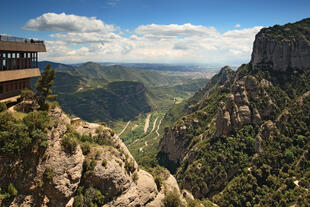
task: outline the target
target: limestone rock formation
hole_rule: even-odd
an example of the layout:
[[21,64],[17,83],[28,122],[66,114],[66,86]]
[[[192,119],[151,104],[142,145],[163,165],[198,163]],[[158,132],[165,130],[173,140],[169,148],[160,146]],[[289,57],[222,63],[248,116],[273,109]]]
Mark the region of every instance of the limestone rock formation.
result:
[[[286,24],[288,25],[280,26],[276,25],[276,26],[269,28],[265,28],[260,31],[256,36],[253,48],[252,57],[251,63],[253,68],[263,69],[264,68],[271,68],[276,71],[285,71],[288,69],[310,69],[310,56],[309,52],[310,48],[310,37],[309,28],[302,27],[297,29],[291,24]],[[310,22],[309,18],[301,21],[300,24]],[[308,29],[308,31],[300,33],[299,29],[304,30]]]
[[[181,199],[182,197],[178,185],[174,177],[168,173],[168,178],[164,180],[165,186],[159,193],[153,176],[149,173],[139,168],[138,165],[127,148],[117,135],[110,129],[103,125],[81,121],[71,123],[69,118],[60,108],[50,109],[49,115],[53,121],[53,126],[47,130],[48,140],[48,145],[43,154],[36,154],[35,157],[29,158],[32,162],[31,164],[32,174],[28,176],[19,175],[15,175],[18,185],[18,194],[10,204],[11,207],[20,206],[28,207],[33,206],[42,206],[71,207],[74,205],[76,196],[84,189],[93,189],[100,193],[104,196],[105,202],[104,206],[134,207],[137,206],[161,206],[166,193],[176,188]],[[80,144],[77,144],[75,150],[69,153],[63,148],[62,141],[63,137],[70,135],[73,129],[75,133],[90,135],[94,137],[101,133],[109,140],[110,145],[92,145],[87,154],[83,154]],[[12,165],[18,165],[23,160],[17,160],[0,157],[0,163],[5,163],[6,167],[5,169],[0,169],[0,177],[1,181],[6,179],[6,168]],[[92,168],[87,168],[88,163],[92,163]]]
[[[254,76],[248,75],[239,80],[235,81],[232,86],[231,93],[227,95],[226,99],[226,103],[220,103],[218,109],[216,124],[216,136],[228,135],[234,130],[238,130],[243,126],[249,124],[255,124],[260,125],[263,121],[265,119],[269,117],[277,107],[272,100],[264,88],[267,83],[273,85],[264,80],[261,84]],[[254,102],[259,104],[256,106],[250,103]]]

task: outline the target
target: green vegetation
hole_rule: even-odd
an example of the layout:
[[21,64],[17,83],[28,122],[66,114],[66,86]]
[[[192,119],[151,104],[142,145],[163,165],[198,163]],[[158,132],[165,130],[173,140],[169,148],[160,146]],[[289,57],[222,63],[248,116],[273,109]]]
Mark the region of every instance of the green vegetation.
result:
[[43,174],[43,178],[45,182],[51,183],[54,176],[54,172],[52,168],[47,167],[44,172]]
[[107,166],[107,161],[108,160],[104,159],[102,161],[102,166],[105,167]]
[[0,155],[2,154],[16,156],[26,152],[48,147],[47,146],[47,136],[45,130],[47,128],[50,126],[50,120],[46,112],[32,112],[28,114],[22,120],[18,120],[14,119],[10,113],[6,112],[0,112]]
[[97,207],[101,206],[105,204],[105,198],[100,191],[100,190],[97,189],[92,187],[87,188],[79,187],[77,191],[77,195],[74,197],[74,201],[73,206],[76,207],[82,207],[86,206],[93,207]]
[[16,189],[12,183],[10,183],[8,187],[8,192],[11,196],[15,197],[18,193],[17,189]]
[[135,174],[134,172],[132,178],[134,182],[138,182],[136,181],[140,178],[139,177],[137,173],[136,171]]
[[[169,160],[168,154],[162,149],[158,154],[159,163],[170,169],[175,175],[182,187],[191,191],[195,198],[201,199],[206,206],[212,206],[211,201],[220,206],[309,206],[310,164],[309,160],[310,136],[310,71],[292,68],[280,73],[267,67],[259,69],[252,68],[250,64],[242,65],[235,73],[224,69],[210,80],[204,88],[196,93],[193,97],[170,109],[166,114],[163,124],[167,126],[165,137],[174,137],[178,149],[183,147],[183,153],[178,161]],[[220,107],[224,108],[219,102],[226,103],[230,116],[228,121],[235,121],[234,107],[239,107],[244,104],[248,105],[252,115],[255,110],[259,111],[261,121],[252,121],[233,128],[223,136],[215,135],[216,124],[225,125],[216,121],[217,112]],[[310,31],[310,19],[306,19],[296,23],[263,29],[267,37],[277,40],[294,40],[298,38],[304,38],[309,39],[308,35]],[[249,104],[243,103],[237,103],[244,89],[248,90],[245,95]],[[235,103],[230,104],[226,97],[230,93],[234,95]],[[245,87],[238,88],[244,83]],[[191,205],[198,205],[194,201]]]
[[5,103],[0,102],[0,112],[6,111],[7,109],[7,107]]
[[70,94],[60,95],[59,96],[58,100],[66,112],[70,114],[74,114],[80,117],[85,120],[90,121],[107,121],[121,119],[127,120],[132,119],[140,113],[149,112],[151,109],[147,96],[148,91],[146,89],[143,84],[136,82],[123,81],[121,82],[115,82],[108,84],[101,88],[93,89],[74,93]]
[[90,151],[91,147],[89,143],[90,142],[84,142],[86,143],[82,143],[80,144],[82,151],[83,155],[87,155]]
[[[48,104],[47,106],[46,100],[55,100],[57,96],[57,95],[52,94],[52,92],[51,87],[52,87],[54,83],[54,79],[56,78],[56,71],[53,69],[51,69],[50,65],[47,65],[43,73],[37,81],[35,86],[36,90],[35,97],[36,95],[36,100],[42,110],[47,110],[48,108]],[[30,94],[28,93],[27,93],[28,95]]]
[[[310,90],[307,71],[288,71],[274,78],[274,74],[268,71],[255,71],[242,65],[239,72],[245,76],[250,73],[260,80],[264,78],[270,81],[273,85],[256,90],[257,95],[262,97],[258,101],[250,100],[251,107],[262,110],[265,106],[264,95],[261,91],[264,89],[276,106],[275,110],[267,119],[273,120],[276,124],[276,128],[268,140],[262,140],[263,153],[257,154],[255,147],[260,125],[246,125],[235,131],[228,137],[215,137],[213,128],[218,102],[225,99],[227,91],[211,89],[207,97],[200,97],[198,104],[191,106],[192,112],[184,116],[174,123],[170,130],[174,130],[186,125],[186,132],[176,139],[186,140],[188,150],[195,149],[194,161],[177,163],[176,168],[172,168],[173,166],[164,154],[159,153],[160,162],[176,173],[180,184],[192,192],[195,197],[201,199],[208,198],[220,206],[253,206],[257,205],[270,206],[286,206],[295,204],[301,206],[308,202],[309,175],[310,165],[308,160],[309,156],[308,150],[310,146],[309,138],[310,134],[310,120],[308,115],[310,111],[310,96],[302,94]],[[169,113],[169,117],[177,117],[171,109]],[[290,84],[283,84],[289,79]],[[176,113],[183,110],[175,110]]]
[[83,165],[83,170],[86,174],[88,171],[93,171],[97,164],[97,162],[93,159],[85,158]]
[[135,171],[134,162],[132,159],[126,159],[125,164],[125,169],[126,169],[128,173],[133,173]]
[[71,137],[69,137],[71,136],[67,134],[62,138],[61,143],[62,147],[64,151],[70,154],[73,154],[75,152],[77,145],[77,143],[75,139]]
[[291,24],[291,23],[281,26],[280,25],[276,25],[272,27],[267,28],[263,28],[261,32],[264,32],[266,36],[266,37],[275,39],[280,41],[287,40],[293,40],[297,38],[298,37],[303,37],[308,38],[306,34],[308,34],[310,31],[310,25],[309,27],[310,22],[310,18],[306,18],[296,23]]
[[[205,79],[195,79],[197,74],[177,72],[170,72],[166,71],[162,72],[150,70],[137,69],[116,65],[106,66],[89,62],[77,67],[57,69],[55,83],[52,88],[58,96],[59,103],[66,113],[73,114],[91,122],[98,121],[126,121],[134,119],[140,114],[169,107],[174,101],[175,96],[181,99],[188,97],[205,84]],[[56,67],[59,66],[52,64]]]
[[171,191],[167,193],[167,194],[163,200],[163,203],[164,207],[181,207],[182,205],[179,195],[176,190],[175,191]]

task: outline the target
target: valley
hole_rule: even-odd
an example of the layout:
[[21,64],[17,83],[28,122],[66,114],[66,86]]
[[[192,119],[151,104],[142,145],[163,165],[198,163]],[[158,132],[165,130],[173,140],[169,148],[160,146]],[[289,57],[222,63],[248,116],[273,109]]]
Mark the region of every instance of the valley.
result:
[[38,65],[43,69],[47,63],[55,67],[57,72],[53,91],[58,95],[57,100],[64,111],[74,117],[76,116],[88,121],[97,123],[104,122],[117,133],[133,155],[138,163],[146,168],[150,168],[154,167],[158,164],[155,158],[159,150],[159,142],[161,137],[164,133],[164,128],[168,125],[163,120],[166,114],[172,106],[180,104],[205,85],[210,77],[214,76],[215,68],[205,71],[187,68],[184,72],[175,71],[157,65],[156,70],[139,68],[140,69],[130,68],[119,65],[106,65],[89,62],[75,66],[68,65],[50,62],[42,62]]
[[[175,101],[179,101],[192,95],[195,91],[204,86],[206,81],[205,77],[211,77],[214,73],[214,69],[209,71],[191,72],[159,71],[144,69],[129,68],[121,65],[104,65],[88,62],[78,66],[74,66],[55,63],[52,64],[57,70],[55,82],[53,89],[58,96],[57,100],[64,109],[66,113],[78,116],[88,121],[107,122],[124,121],[126,122],[136,118],[141,114],[159,110],[165,110],[171,106]],[[41,62],[39,65],[42,69],[52,62]]]
[[[141,25],[133,31],[106,24],[95,17],[82,17],[74,15],[49,13],[26,22],[25,29],[40,25],[40,29],[50,34],[46,43],[54,60],[72,57],[72,65],[48,61],[38,62],[38,51],[46,51],[44,41],[0,35],[0,92],[2,96],[0,103],[0,206],[45,207],[51,206],[62,207],[233,207],[309,207],[310,200],[310,17],[292,23],[263,27],[243,28],[241,24],[229,25],[235,29],[224,32],[211,26],[184,24],[156,25]],[[250,59],[243,64],[216,68],[211,60],[235,63],[232,59],[242,60],[248,51],[252,51]],[[149,62],[160,58],[163,63],[141,63],[143,57]],[[85,56],[95,61],[100,55],[99,62],[77,62],[77,60],[85,61]],[[114,8],[123,1],[108,2]],[[63,49],[67,56],[55,57]],[[119,57],[122,62],[128,58],[128,63],[113,61]],[[69,20],[57,26],[63,17]],[[169,56],[179,59],[180,64],[171,64],[177,62]],[[252,47],[245,45],[254,40]],[[50,16],[54,23],[49,25]],[[189,58],[194,64],[187,64]],[[52,33],[48,25],[57,33]]]

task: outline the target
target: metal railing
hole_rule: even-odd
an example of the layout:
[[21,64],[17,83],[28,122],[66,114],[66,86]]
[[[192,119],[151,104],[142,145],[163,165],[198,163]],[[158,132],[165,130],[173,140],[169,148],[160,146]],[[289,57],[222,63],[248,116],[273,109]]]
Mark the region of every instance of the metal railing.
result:
[[16,42],[20,42],[34,44],[44,44],[44,41],[40,40],[33,39],[23,38],[16,37],[5,35],[0,35],[0,41],[5,41]]

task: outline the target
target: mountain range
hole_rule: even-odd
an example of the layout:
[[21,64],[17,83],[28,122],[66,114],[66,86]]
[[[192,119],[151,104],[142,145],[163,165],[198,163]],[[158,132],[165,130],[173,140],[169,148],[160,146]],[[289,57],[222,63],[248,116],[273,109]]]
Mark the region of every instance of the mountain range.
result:
[[174,123],[165,129],[165,134],[160,142],[159,163],[168,168],[176,177],[181,187],[191,191],[196,199],[208,199],[220,206],[307,206],[310,202],[309,186],[310,170],[310,120],[309,116],[310,100],[310,18],[298,22],[281,26],[277,25],[272,27],[262,29],[256,36],[253,48],[251,62],[241,66],[235,71],[228,67],[222,68],[219,74],[213,77],[204,88],[180,106],[174,106],[165,116],[166,123]]
[[[256,35],[250,63],[241,65],[236,71],[228,66],[223,67],[218,73],[209,80],[197,80],[177,73],[139,70],[116,65],[107,66],[91,63],[70,67],[54,64],[57,69],[54,91],[59,95],[59,103],[65,110],[74,110],[74,114],[82,113],[84,119],[105,119],[110,120],[124,118],[130,120],[129,114],[143,113],[151,110],[158,104],[166,109],[160,112],[164,115],[155,133],[163,132],[163,136],[149,137],[158,145],[156,151],[146,150],[148,145],[146,141],[143,149],[135,152],[135,156],[143,155],[147,165],[137,163],[135,158],[115,132],[103,123],[92,123],[68,116],[57,104],[51,104],[48,111],[19,112],[19,105],[7,110],[5,103],[0,103],[0,206],[76,206],[132,207],[143,206],[147,207],[256,206],[292,206],[300,207],[309,206],[310,200],[310,28],[310,17],[295,23],[264,28]],[[175,95],[185,94],[196,91],[193,95],[179,103],[170,99]],[[30,100],[20,103],[33,105]]]
[[76,66],[50,62],[40,62],[39,66],[42,71],[48,63],[57,70],[55,82],[53,89],[58,96],[58,101],[66,113],[78,116],[89,121],[105,121],[128,120],[133,119],[140,114],[146,112],[173,104],[174,97],[187,97],[203,86],[207,80],[204,78],[198,79],[190,74],[181,72],[160,71],[136,69],[118,65],[102,65],[97,63],[89,62]]

